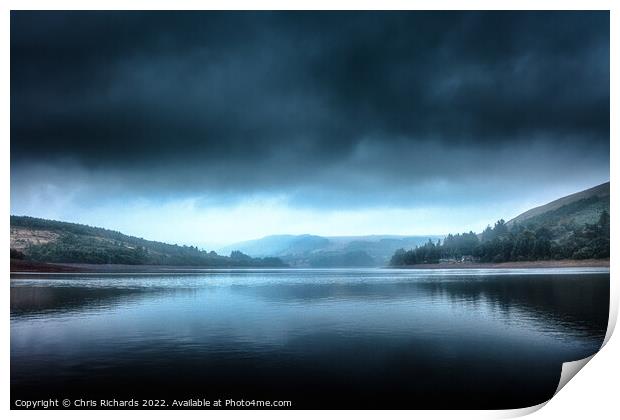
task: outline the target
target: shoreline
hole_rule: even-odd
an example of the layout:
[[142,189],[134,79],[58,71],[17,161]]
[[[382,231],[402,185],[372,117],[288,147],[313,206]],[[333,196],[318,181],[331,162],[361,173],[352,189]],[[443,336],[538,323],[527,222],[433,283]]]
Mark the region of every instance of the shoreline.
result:
[[496,263],[476,263],[472,262],[460,263],[447,263],[425,264],[419,264],[395,267],[393,268],[414,269],[491,269],[546,268],[597,267],[610,267],[610,259],[592,259],[576,260],[551,260],[529,261],[520,261]]
[[68,264],[45,263],[22,260],[10,259],[10,272],[12,273],[16,272],[33,273],[78,273],[86,271],[86,270],[74,267]]
[[94,274],[98,273],[105,274],[142,273],[167,273],[173,271],[175,272],[188,273],[196,272],[200,270],[224,270],[247,269],[272,269],[291,268],[289,267],[243,266],[183,266],[161,265],[139,265],[117,264],[99,264],[77,263],[49,263],[10,259],[10,271],[12,274],[25,273],[56,273],[60,274],[64,273],[71,274],[75,273]]
[[[43,263],[20,260],[10,260],[10,272],[15,274],[22,273],[65,273],[70,274],[111,273],[165,273],[173,271],[183,273],[195,273],[201,270],[272,269],[279,269],[283,268],[294,269],[297,267],[214,267],[194,266],[173,266],[106,264],[56,263]],[[549,260],[494,263],[475,263],[471,262],[461,263],[420,264],[395,267],[375,267],[378,268],[413,269],[425,269],[429,270],[438,269],[520,269],[537,268],[610,267],[610,259],[589,259],[585,260]],[[345,267],[333,267],[337,268],[347,268]],[[307,269],[303,267],[296,268]]]

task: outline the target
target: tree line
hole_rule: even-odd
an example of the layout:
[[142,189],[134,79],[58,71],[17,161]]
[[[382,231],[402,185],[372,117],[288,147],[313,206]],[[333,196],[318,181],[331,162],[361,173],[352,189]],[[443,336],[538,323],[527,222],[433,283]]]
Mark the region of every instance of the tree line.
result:
[[391,259],[391,265],[400,266],[427,263],[438,263],[442,260],[456,261],[471,260],[482,262],[496,262],[574,259],[597,259],[610,258],[610,219],[608,211],[603,211],[596,223],[578,225],[573,222],[564,223],[551,227],[533,224],[524,225],[520,224],[507,225],[503,219],[496,222],[493,227],[489,226],[480,234],[471,232],[454,235],[450,234],[442,241],[434,242],[430,240],[425,244],[410,250],[398,249]]

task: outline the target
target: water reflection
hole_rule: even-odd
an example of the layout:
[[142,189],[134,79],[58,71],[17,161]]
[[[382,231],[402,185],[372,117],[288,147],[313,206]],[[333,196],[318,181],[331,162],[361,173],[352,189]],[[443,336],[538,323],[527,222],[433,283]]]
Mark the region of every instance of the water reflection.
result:
[[609,273],[571,270],[429,272],[414,270],[240,270],[188,274],[59,276],[15,276],[11,283],[11,372],[12,394],[46,397],[55,389],[67,394],[116,395],[174,396],[180,398],[196,393],[294,399],[297,408],[431,407],[440,402],[449,407],[513,407],[536,404],[551,396],[556,387],[562,362],[589,356],[599,348],[606,331],[609,300]]

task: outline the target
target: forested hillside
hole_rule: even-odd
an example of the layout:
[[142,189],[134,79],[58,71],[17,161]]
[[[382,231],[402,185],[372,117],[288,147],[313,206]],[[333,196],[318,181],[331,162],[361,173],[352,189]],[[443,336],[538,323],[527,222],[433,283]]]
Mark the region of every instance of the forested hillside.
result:
[[23,216],[11,216],[11,258],[26,259],[37,262],[144,265],[142,264],[190,266],[234,267],[276,267],[285,266],[279,258],[252,258],[238,251],[231,252],[229,256],[222,256],[212,251],[208,252],[193,246],[182,246],[153,241],[126,235],[116,231],[84,225]]
[[425,244],[409,250],[399,249],[391,258],[391,265],[398,266],[429,263],[465,261],[496,262],[575,259],[600,259],[609,258],[610,250],[609,183],[559,200],[525,213],[506,223],[503,219],[488,227],[479,235],[472,232],[446,236],[443,241],[429,241]]

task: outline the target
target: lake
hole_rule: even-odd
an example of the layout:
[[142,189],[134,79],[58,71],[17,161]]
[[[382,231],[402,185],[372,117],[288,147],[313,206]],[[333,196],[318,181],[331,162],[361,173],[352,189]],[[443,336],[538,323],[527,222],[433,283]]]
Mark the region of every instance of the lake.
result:
[[609,269],[563,269],[415,270],[380,269],[274,270],[197,270],[191,273],[121,274],[11,274],[11,398],[13,407],[16,399],[161,399],[168,406],[174,399],[291,401],[291,408],[519,408],[549,400],[557,387],[562,363],[590,356],[602,346],[609,315]]

